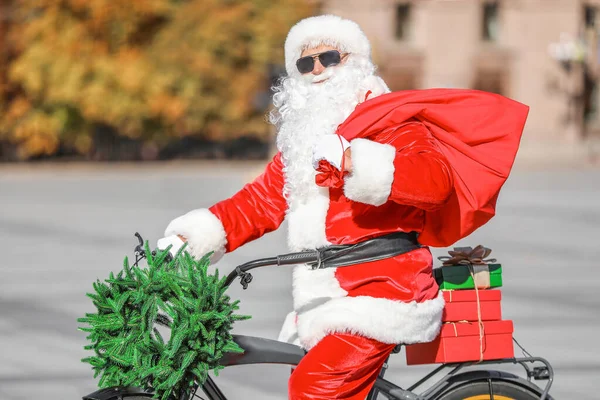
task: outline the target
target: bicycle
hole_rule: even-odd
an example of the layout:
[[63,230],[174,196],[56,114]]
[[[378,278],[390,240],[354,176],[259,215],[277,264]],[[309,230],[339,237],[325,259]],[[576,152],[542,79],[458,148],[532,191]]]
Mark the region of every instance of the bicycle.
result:
[[[479,362],[462,362],[442,364],[407,389],[402,388],[383,378],[388,367],[389,356],[384,364],[366,400],[375,400],[383,398],[392,400],[552,400],[549,391],[554,379],[553,368],[545,358],[531,356],[515,341],[527,357],[490,360]],[[300,346],[269,339],[242,335],[233,335],[235,341],[245,352],[241,354],[227,353],[220,362],[225,367],[239,365],[264,364],[279,364],[297,366],[306,353]],[[308,263],[319,263],[319,251],[305,251],[250,261],[236,267],[227,277],[225,285],[230,286],[238,276],[243,289],[247,289],[253,278],[249,271],[258,267],[293,265]],[[133,387],[113,387],[99,390],[83,397],[82,400],[147,400],[152,398],[152,393]],[[180,398],[180,400],[191,400],[195,398],[210,400],[228,400],[211,377],[209,376],[202,385],[196,384],[190,396]],[[483,370],[459,371],[474,365],[493,365],[495,364],[519,364],[525,369],[526,379],[508,372],[497,370]],[[445,369],[451,369],[420,394],[414,392]],[[142,237],[136,234],[141,244],[135,247],[136,264],[145,257]],[[547,380],[546,386],[542,389],[532,382],[532,378],[536,380]],[[403,345],[398,344],[391,354],[399,354]],[[198,396],[198,390],[202,391],[206,397]]]

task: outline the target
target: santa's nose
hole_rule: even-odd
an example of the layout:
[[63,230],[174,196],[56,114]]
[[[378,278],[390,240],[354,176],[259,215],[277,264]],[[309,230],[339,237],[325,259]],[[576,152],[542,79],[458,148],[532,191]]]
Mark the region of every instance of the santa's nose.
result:
[[320,75],[325,69],[318,58],[316,58],[315,61],[314,67],[312,73],[314,75]]

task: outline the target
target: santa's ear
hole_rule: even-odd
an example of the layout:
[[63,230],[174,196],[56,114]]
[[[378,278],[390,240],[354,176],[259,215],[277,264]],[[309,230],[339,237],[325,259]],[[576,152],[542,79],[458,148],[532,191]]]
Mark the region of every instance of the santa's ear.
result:
[[391,91],[381,77],[373,75],[367,77],[361,82],[359,94],[359,103],[386,93],[390,93]]

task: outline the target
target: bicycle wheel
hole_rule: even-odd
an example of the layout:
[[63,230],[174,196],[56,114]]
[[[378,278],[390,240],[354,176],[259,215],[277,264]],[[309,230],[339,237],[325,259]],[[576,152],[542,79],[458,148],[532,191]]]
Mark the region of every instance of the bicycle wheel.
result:
[[[540,392],[535,392],[532,388],[525,387],[513,382],[493,380],[489,382],[487,381],[481,381],[469,382],[452,389],[437,400],[490,400],[490,384],[494,400],[535,400],[540,398]],[[548,395],[547,400],[552,400]]]

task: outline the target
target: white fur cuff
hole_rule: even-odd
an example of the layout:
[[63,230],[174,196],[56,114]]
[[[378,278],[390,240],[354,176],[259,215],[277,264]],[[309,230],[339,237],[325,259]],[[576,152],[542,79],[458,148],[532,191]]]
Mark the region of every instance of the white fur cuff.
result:
[[394,161],[396,153],[396,148],[388,144],[384,144],[365,139],[356,139],[351,142],[351,148],[352,172],[346,180],[344,188],[345,196],[349,199],[354,201],[377,206],[386,203],[391,191],[391,187],[394,179]]
[[211,257],[211,262],[217,262],[225,253],[225,247],[227,243],[226,232],[220,220],[212,213],[207,209],[196,209],[171,221],[165,231],[165,236],[176,235],[180,235],[187,239],[188,244],[186,249],[195,259],[199,260],[206,254],[210,252],[215,252]]

